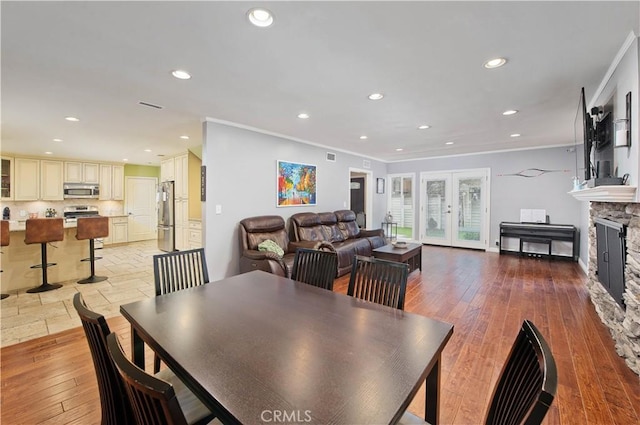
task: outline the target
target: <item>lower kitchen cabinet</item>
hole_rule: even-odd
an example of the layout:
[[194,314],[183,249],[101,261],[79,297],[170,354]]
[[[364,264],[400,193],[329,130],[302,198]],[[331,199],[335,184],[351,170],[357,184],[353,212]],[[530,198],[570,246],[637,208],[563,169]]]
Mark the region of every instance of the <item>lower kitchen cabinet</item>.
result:
[[123,216],[121,217],[110,217],[109,233],[108,237],[104,239],[104,245],[125,243],[128,242],[128,216]]
[[196,249],[202,247],[202,225],[200,221],[190,220],[189,223],[189,234],[188,241],[189,249]]

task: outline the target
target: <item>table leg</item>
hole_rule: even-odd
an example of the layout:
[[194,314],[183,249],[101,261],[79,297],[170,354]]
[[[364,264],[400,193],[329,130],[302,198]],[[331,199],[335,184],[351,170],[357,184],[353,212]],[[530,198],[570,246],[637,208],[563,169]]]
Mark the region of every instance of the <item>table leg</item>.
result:
[[440,384],[440,358],[439,356],[431,371],[426,379],[426,388],[425,395],[426,393],[425,406],[425,421],[432,425],[438,425],[439,407],[439,399],[438,392]]
[[131,327],[131,335],[132,339],[131,343],[132,355],[133,363],[141,369],[145,370],[144,345],[143,339],[141,339],[133,325]]

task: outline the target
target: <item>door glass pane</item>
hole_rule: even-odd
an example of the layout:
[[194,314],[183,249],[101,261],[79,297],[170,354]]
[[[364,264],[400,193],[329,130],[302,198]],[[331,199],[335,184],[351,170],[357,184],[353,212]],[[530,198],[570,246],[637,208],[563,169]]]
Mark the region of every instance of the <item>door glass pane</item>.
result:
[[479,241],[480,239],[482,216],[481,190],[482,186],[482,178],[468,178],[458,180],[459,207],[458,214],[458,240],[462,240]]
[[398,224],[398,232],[397,237],[400,239],[411,239],[413,236],[414,212],[414,203],[412,197],[412,190],[413,178],[409,177],[391,177],[391,213],[393,217],[393,221]]
[[446,203],[446,180],[433,180],[431,181],[427,181],[426,186],[426,235],[427,237],[444,238],[446,237],[446,231],[445,227],[447,222],[446,217],[448,209]]

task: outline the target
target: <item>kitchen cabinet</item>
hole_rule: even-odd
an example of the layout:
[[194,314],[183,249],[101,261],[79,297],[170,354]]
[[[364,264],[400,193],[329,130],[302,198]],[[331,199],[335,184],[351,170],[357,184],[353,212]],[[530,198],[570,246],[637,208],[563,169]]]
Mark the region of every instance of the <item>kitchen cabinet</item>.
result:
[[189,249],[196,249],[202,247],[202,222],[194,220],[189,220],[189,234],[188,241]]
[[161,182],[170,181],[175,181],[175,162],[173,157],[171,158],[165,159],[161,161]]
[[53,200],[62,202],[64,193],[63,186],[64,182],[63,161],[44,160],[40,160],[40,174],[41,178],[40,187],[40,199],[49,201]]
[[180,250],[185,250],[189,248],[189,230],[188,207],[188,200],[184,199],[175,199],[175,206],[174,214],[175,222],[175,249]]
[[14,183],[14,158],[6,157],[1,157],[1,199],[6,200],[13,200],[15,188]]
[[121,217],[111,217],[109,221],[110,221],[110,233],[108,238],[103,242],[106,244],[115,244],[124,243],[128,242],[128,216],[123,216]]
[[100,200],[124,200],[124,167],[120,165],[100,164]]
[[99,179],[100,175],[99,164],[95,163],[65,162],[64,165],[65,169],[64,174],[64,182],[71,183],[86,183],[99,184]]
[[40,160],[25,158],[15,158],[14,171],[15,169],[15,186],[14,201],[34,201],[39,199],[40,195]]
[[188,158],[188,154],[186,154],[175,157],[174,162],[175,194],[176,199],[185,199],[189,198],[189,175]]

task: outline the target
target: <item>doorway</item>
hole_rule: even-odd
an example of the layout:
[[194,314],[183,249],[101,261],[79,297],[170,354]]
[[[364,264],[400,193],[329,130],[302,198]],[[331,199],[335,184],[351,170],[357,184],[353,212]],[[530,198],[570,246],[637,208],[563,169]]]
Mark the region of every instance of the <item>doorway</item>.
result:
[[489,183],[490,169],[476,169],[439,172],[421,172],[420,193],[420,239],[423,243],[437,245],[481,249],[488,249],[489,221]]
[[359,226],[364,229],[370,227],[372,222],[372,175],[371,171],[349,168],[350,176],[349,207],[356,215],[356,220]]
[[397,239],[414,240],[414,234],[415,213],[414,192],[414,174],[393,174],[388,176],[389,185],[388,198],[389,211],[393,218],[393,222],[397,223]]
[[135,177],[127,176],[126,181],[125,211],[128,215],[128,229],[127,233],[129,242],[154,239],[156,238],[157,224],[156,202],[157,184],[157,179],[149,177]]

